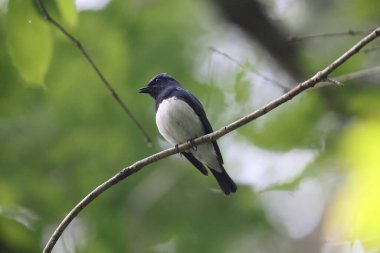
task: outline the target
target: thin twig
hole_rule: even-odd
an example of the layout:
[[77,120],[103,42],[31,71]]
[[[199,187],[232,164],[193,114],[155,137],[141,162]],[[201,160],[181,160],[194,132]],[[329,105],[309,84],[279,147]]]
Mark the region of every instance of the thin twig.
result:
[[341,87],[343,86],[343,83],[335,79],[327,78],[324,80],[328,83]]
[[[359,71],[354,72],[347,74],[334,77],[333,76],[333,80],[338,81],[336,82],[342,83],[348,81],[365,77],[373,75],[380,74],[380,65],[378,66],[366,69]],[[321,88],[327,86],[328,86],[332,83],[330,82],[321,82],[315,87]]]
[[262,74],[256,70],[253,69],[240,62],[229,55],[213,47],[209,47],[210,50],[221,55],[225,57],[231,61],[244,70],[252,73],[260,77],[260,78],[273,84],[280,87],[284,92],[289,91],[290,88],[287,86],[269,77]]
[[125,104],[120,98],[115,90],[108,81],[97,66],[88,53],[79,40],[67,31],[63,26],[50,16],[49,12],[48,12],[43,3],[43,0],[36,0],[36,2],[43,15],[45,19],[51,23],[66,36],[76,45],[87,61],[91,66],[116,101],[127,114],[135,125],[140,131],[144,137],[145,140],[148,145],[149,146],[153,145],[151,139],[146,131],[141,124],[128,108]]
[[367,69],[355,72],[353,72],[348,74],[335,77],[333,78],[336,80],[340,82],[343,82],[356,79],[362,78],[368,76],[374,75],[376,74],[380,74],[380,65],[378,66]]
[[316,39],[329,38],[347,36],[360,36],[368,33],[373,30],[361,31],[354,31],[350,29],[350,30],[343,32],[323,33],[319,34],[315,34],[303,36],[289,36],[288,41],[293,42],[299,42],[307,40]]
[[379,27],[361,40],[337,59],[324,69],[320,71],[307,80],[297,85],[289,91],[261,108],[214,132],[197,138],[192,141],[192,143],[187,142],[152,155],[136,162],[132,165],[123,169],[114,176],[96,188],[77,204],[67,215],[62,221],[52,235],[44,248],[43,253],[50,253],[60,236],[73,219],[88,205],[97,197],[112,186],[118,183],[122,180],[135,173],[147,165],[151,164],[164,158],[186,150],[190,148],[194,145],[199,145],[206,142],[210,142],[215,140],[266,114],[286,102],[290,100],[302,92],[313,87],[319,82],[325,80],[328,76],[331,73],[355,54],[359,52],[362,48],[376,38],[380,36],[380,27]]

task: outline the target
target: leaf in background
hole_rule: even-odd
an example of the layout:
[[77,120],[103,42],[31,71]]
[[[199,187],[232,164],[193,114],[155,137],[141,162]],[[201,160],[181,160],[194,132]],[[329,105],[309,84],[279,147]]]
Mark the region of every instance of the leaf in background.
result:
[[13,62],[23,78],[30,84],[37,85],[43,85],[45,75],[49,66],[52,52],[52,40],[49,27],[48,25],[38,13],[33,1],[13,0],[9,2],[7,17],[7,46]]
[[379,101],[380,91],[377,86],[372,88],[368,88],[364,89],[358,91],[357,89],[352,89],[352,95],[350,94],[352,96],[346,95],[345,99],[347,100],[346,105],[348,112],[352,114],[360,114],[368,116],[371,115],[377,115],[380,110],[380,105]]
[[56,0],[56,3],[58,7],[60,15],[65,23],[72,28],[76,26],[78,22],[78,17],[77,12],[75,6],[75,1],[73,0]]
[[341,158],[345,161],[350,173],[343,188],[342,188],[333,204],[328,216],[326,231],[335,235],[339,235],[342,240],[359,239],[365,246],[370,247],[380,244],[380,215],[380,203],[379,199],[380,193],[380,180],[379,173],[380,167],[379,158],[380,148],[379,144],[380,136],[380,119],[375,119],[367,120],[350,127],[343,138]]
[[[363,21],[366,20],[372,21],[377,19],[378,21],[378,11],[380,7],[380,2],[378,1],[350,1],[342,7],[342,11],[345,15],[349,15],[353,16],[358,19]],[[373,24],[373,28],[377,25]]]
[[249,92],[251,85],[249,81],[246,76],[245,72],[241,71],[236,74],[234,89],[235,89],[235,93],[234,91],[236,101],[240,103],[246,103],[250,96],[250,92]]
[[308,93],[288,103],[277,109],[267,116],[256,121],[252,124],[253,126],[239,129],[239,133],[243,134],[247,139],[251,140],[254,144],[262,147],[277,150],[288,150],[292,148],[303,146],[314,146],[309,144],[321,141],[318,139],[320,135],[316,130],[316,124],[323,114],[324,110],[323,102],[321,102],[317,94],[313,93]]

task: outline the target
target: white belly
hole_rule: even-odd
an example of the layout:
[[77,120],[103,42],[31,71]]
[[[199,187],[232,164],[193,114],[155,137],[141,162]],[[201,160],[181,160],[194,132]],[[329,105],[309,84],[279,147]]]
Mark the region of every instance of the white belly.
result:
[[205,133],[201,122],[199,118],[188,104],[181,100],[175,97],[173,97],[166,100],[162,101],[158,108],[156,115],[156,123],[159,131],[162,136],[173,145],[185,142],[189,140],[202,135]]
[[[204,135],[205,133],[203,126],[199,118],[190,106],[185,102],[175,97],[173,97],[161,102],[156,113],[156,124],[161,135],[169,142],[174,145],[182,143],[194,138]],[[210,143],[206,143],[200,145],[191,151],[195,157],[209,166],[219,171],[219,165],[213,145]]]

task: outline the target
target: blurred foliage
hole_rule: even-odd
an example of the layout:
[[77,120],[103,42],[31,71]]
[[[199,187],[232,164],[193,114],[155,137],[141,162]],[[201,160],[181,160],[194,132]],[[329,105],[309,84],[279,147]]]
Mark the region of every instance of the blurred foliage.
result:
[[[294,147],[314,147],[318,146],[320,139],[320,132],[316,128],[318,127],[317,123],[325,112],[325,109],[323,103],[317,94],[308,92],[301,97],[293,99],[297,102],[285,104],[275,111],[272,114],[269,118],[265,118],[258,120],[258,123],[242,129],[241,133],[246,135],[246,138],[250,140],[255,144],[267,148],[277,150],[288,150]],[[299,121],[301,117],[303,121]]]
[[58,0],[50,2],[52,3],[56,3],[58,7],[59,11],[59,16],[61,17],[65,24],[72,28],[76,26],[78,22],[78,17],[75,6],[75,2],[72,0]]
[[376,119],[370,118],[352,125],[346,131],[342,143],[342,151],[341,155],[350,170],[348,176],[347,184],[341,189],[332,207],[328,223],[329,229],[336,232],[346,239],[357,238],[364,239],[362,243],[368,247],[377,247],[380,243],[380,218],[378,214],[380,213],[380,202],[378,199],[380,195],[380,179],[379,174],[380,168],[379,159],[380,145],[379,147],[380,133],[380,119],[377,117]]
[[[255,109],[251,103],[259,94],[252,94],[251,86],[256,85],[243,70],[234,68],[232,78],[199,77],[197,60],[210,58],[205,53],[210,45],[217,44],[228,34],[223,18],[216,15],[214,6],[204,1],[136,1],[111,1],[103,10],[77,12],[73,1],[62,0],[46,1],[49,13],[79,39],[123,100],[154,139],[154,148],[147,148],[140,133],[115,102],[74,44],[44,19],[33,1],[11,0],[6,4],[0,2],[0,252],[39,252],[54,228],[72,207],[91,190],[124,167],[163,148],[155,126],[153,100],[136,92],[154,75],[161,72],[168,72],[203,101],[211,121],[216,129]],[[204,177],[183,158],[171,157],[149,166],[111,189],[82,212],[76,225],[70,226],[64,235],[64,243],[56,246],[65,252],[252,252],[252,247],[264,252],[293,252],[299,241],[278,232],[260,203],[260,194],[252,190],[256,187],[241,180],[238,192],[226,199],[221,193],[212,177]],[[336,223],[336,217],[347,218],[349,227],[357,230],[357,238],[364,239],[379,231],[378,208],[379,173],[377,160],[379,133],[379,78],[364,78],[358,81],[349,82],[343,88],[329,87],[311,90],[256,121],[238,130],[234,135],[246,140],[250,147],[277,154],[296,149],[313,149],[317,155],[307,164],[302,172],[286,183],[270,185],[267,190],[296,190],[300,183],[309,178],[322,178],[331,171],[348,167],[351,176],[338,197],[329,217]],[[313,29],[324,32],[347,30],[357,24],[367,29],[379,21],[374,1],[348,1],[341,9],[329,1],[324,5],[314,0],[308,5],[310,17],[299,28],[289,28],[293,33],[310,34]],[[313,41],[299,45],[302,65],[305,73],[314,73],[350,47],[358,39],[351,37]],[[374,65],[379,57],[376,53],[355,56],[333,75],[344,74]],[[225,157],[227,170],[238,179],[238,167],[226,161],[228,147],[220,145]],[[359,225],[349,220],[356,209],[361,219]],[[357,193],[364,197],[352,204],[349,199]],[[251,160],[253,173],[262,165]],[[265,89],[272,93],[279,92],[269,84]]]
[[32,84],[37,84],[42,85],[44,80],[45,75],[49,65],[52,51],[52,39],[51,39],[49,26],[36,11],[32,1],[13,0],[9,3],[7,19],[7,41],[9,54],[10,54],[14,63],[25,80]]

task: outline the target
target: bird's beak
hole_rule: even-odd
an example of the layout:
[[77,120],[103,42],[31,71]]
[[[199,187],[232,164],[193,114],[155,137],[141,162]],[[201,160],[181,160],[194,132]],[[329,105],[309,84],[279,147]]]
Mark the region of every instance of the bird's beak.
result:
[[147,87],[143,87],[139,89],[139,93],[149,93],[149,88]]

